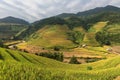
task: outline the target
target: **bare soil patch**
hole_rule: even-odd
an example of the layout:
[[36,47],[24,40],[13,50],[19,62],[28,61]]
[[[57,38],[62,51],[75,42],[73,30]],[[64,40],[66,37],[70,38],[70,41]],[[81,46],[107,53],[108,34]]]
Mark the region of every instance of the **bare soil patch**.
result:
[[112,47],[113,50],[113,52],[120,53],[120,46],[116,46]]

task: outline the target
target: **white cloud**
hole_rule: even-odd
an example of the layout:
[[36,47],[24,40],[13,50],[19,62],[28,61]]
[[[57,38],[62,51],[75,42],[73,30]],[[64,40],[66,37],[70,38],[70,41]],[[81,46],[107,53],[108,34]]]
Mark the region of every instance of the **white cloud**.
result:
[[0,17],[12,16],[24,19],[31,22],[41,19],[52,16],[62,13],[66,12],[68,13],[70,12],[75,13],[81,11],[87,10],[93,8],[102,6],[111,5],[119,6],[120,8],[120,0],[98,0],[100,1],[96,0],[0,0]]

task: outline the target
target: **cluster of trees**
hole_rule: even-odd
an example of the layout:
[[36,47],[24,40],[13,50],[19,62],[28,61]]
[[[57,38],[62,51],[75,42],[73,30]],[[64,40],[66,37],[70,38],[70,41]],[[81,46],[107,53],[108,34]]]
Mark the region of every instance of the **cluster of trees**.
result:
[[72,56],[69,63],[72,64],[80,64],[80,63],[75,56]]
[[104,31],[101,31],[96,33],[96,37],[95,37],[98,42],[99,42],[101,46],[106,45],[111,45],[109,34],[110,33],[108,33]]
[[103,31],[105,30],[98,32],[97,32],[95,37],[98,42],[99,42],[101,46],[106,45],[111,45],[111,43],[120,43],[120,33],[112,33],[111,31],[111,33],[107,31]]
[[0,47],[4,47],[3,40],[0,40]]
[[75,27],[81,26],[85,24],[84,20],[80,19],[82,18],[76,17],[71,17],[67,19],[66,18],[66,22],[70,29],[73,29]]
[[83,41],[84,35],[84,33],[82,33],[79,31],[72,31],[74,32],[69,32],[68,34],[69,38],[67,38],[77,44],[79,44]]
[[54,48],[54,51],[60,51],[60,49],[64,48],[60,46],[54,46],[53,50]]
[[109,35],[110,39],[111,42],[120,43],[120,33],[114,33],[116,34],[112,33]]
[[[57,52],[40,52],[42,53],[37,53],[36,55],[49,58],[57,60],[63,62],[64,58],[64,57],[63,53]],[[71,64],[81,64],[77,59],[77,57],[73,56],[72,56],[69,62]]]
[[64,58],[63,53],[57,52],[52,52],[54,53],[50,52],[43,52],[36,54],[37,55],[49,58],[57,60],[62,62]]

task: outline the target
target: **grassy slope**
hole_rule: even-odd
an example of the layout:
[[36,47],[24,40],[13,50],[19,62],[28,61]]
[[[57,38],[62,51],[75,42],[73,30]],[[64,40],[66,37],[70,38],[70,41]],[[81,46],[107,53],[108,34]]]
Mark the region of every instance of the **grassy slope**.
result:
[[74,26],[73,31],[79,31],[83,33],[87,32],[85,31],[86,30],[81,27],[83,26],[77,26],[79,27],[75,27]]
[[[36,56],[32,54],[23,53],[23,52],[16,51],[0,48],[0,79],[3,80],[9,80],[7,79],[16,80],[51,80],[86,80],[112,80],[118,76],[120,75],[120,56],[114,57],[115,58],[110,58],[106,60],[99,61],[94,63],[84,64],[78,65],[74,65],[62,63],[51,59],[49,59],[42,57]],[[92,70],[87,70],[87,67],[90,66],[94,69]]]
[[[105,29],[106,31],[110,33],[115,35],[119,34],[120,34],[120,24],[111,24],[113,25],[108,25]],[[120,40],[120,36],[118,35],[117,38],[113,38],[117,40],[112,41],[112,45],[120,45],[120,43],[116,41],[120,41],[119,38]]]
[[0,23],[0,38],[7,38],[7,39],[12,37],[16,35],[18,33],[27,28],[27,26],[25,25],[16,24],[10,23]]
[[36,33],[32,34],[28,43],[34,45],[45,47],[51,47],[59,45],[59,46],[68,47],[68,48],[71,47],[75,46],[72,41],[71,41],[66,38],[68,38],[67,33],[69,31],[68,27],[64,25],[65,26],[57,25],[54,25],[50,26],[46,26],[43,28],[37,31]]
[[[95,34],[99,31],[103,29],[103,27],[105,27],[107,23],[108,22],[100,22],[96,23],[94,26],[93,24],[93,28],[92,26],[87,33],[86,32],[83,42],[84,43],[88,45],[97,46],[100,44],[96,41],[95,36]],[[93,45],[93,43],[94,43],[94,44]]]
[[[74,47],[75,45],[73,42],[67,39],[68,37],[67,32],[68,32],[70,31],[67,26],[63,25],[65,26],[57,25],[52,25],[50,26],[46,26],[39,30],[35,33],[30,36],[29,41],[28,43],[32,45],[35,45],[43,47],[52,47],[57,45],[69,48]],[[92,27],[91,28],[89,31],[90,32],[86,32],[82,27],[76,27],[72,30],[75,31],[79,31],[83,33],[85,33],[85,37],[83,43],[85,43],[89,45],[99,45],[95,39],[95,33],[99,31],[105,26],[107,22],[99,22],[97,23]],[[93,43],[95,44],[90,44]]]
[[113,33],[120,33],[120,24],[115,24],[107,26],[107,31]]

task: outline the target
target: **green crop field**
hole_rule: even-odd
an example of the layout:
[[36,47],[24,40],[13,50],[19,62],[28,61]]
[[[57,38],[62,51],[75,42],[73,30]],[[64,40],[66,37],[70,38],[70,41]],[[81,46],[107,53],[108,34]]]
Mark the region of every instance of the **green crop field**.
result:
[[29,44],[45,47],[51,47],[59,45],[60,46],[67,47],[71,47],[75,46],[72,41],[68,40],[67,37],[68,39],[67,32],[69,31],[68,27],[64,25],[65,26],[57,25],[49,25],[51,26],[46,26],[43,28],[37,31],[36,33],[32,34],[28,42]]
[[[101,31],[107,24],[107,22],[99,22],[95,24],[94,23],[93,27],[91,27],[87,33],[86,32],[83,42],[84,43],[88,45],[97,46],[100,44],[96,41],[95,36],[95,34],[99,31]],[[94,44],[93,45],[93,43],[94,43]]]
[[[67,48],[72,48],[76,46],[76,44],[72,42],[72,41],[68,39],[69,37],[67,34],[68,32],[73,31],[78,31],[85,34],[82,44],[83,43],[88,45],[97,46],[100,44],[96,41],[95,36],[95,34],[99,31],[103,29],[103,27],[105,27],[107,23],[108,22],[99,22],[95,24],[94,23],[93,27],[91,27],[87,33],[81,26],[77,27],[76,27],[72,30],[69,29],[68,26],[64,25],[48,25],[44,27],[43,28],[38,30],[38,31],[34,33],[29,37],[28,44],[29,44],[42,47],[48,47],[61,46]],[[95,44],[90,44],[93,43]]]
[[120,75],[120,56],[115,57],[104,60],[98,61],[98,62],[83,64],[77,64],[79,65],[72,64],[68,64],[60,62],[50,59],[42,57],[37,56],[33,54],[30,54],[18,51],[15,51],[7,49],[0,48],[0,80],[112,80],[116,78]]
[[108,37],[112,39],[111,40],[112,45],[120,45],[120,39],[119,41],[120,37],[120,24],[118,23],[116,24],[109,25],[104,28],[105,31],[110,34],[110,37]]

